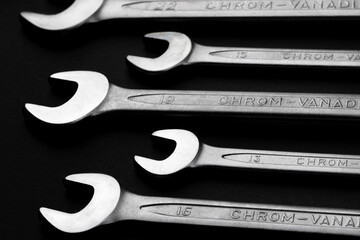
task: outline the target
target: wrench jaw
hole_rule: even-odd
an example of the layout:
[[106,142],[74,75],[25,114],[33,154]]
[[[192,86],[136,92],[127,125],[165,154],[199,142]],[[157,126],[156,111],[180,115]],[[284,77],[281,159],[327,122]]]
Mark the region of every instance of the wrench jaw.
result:
[[100,9],[104,2],[104,0],[76,0],[70,7],[63,11],[57,14],[51,15],[34,13],[32,12],[21,12],[20,14],[23,19],[35,26],[39,28],[44,30],[55,31],[69,30],[77,27],[88,21],[96,12]]
[[150,33],[145,35],[145,38],[163,40],[168,41],[169,45],[168,49],[160,56],[156,58],[150,58],[134,56],[131,55],[127,56],[127,61],[136,67],[146,72],[153,73],[159,73],[170,70],[182,64],[185,64],[186,60],[190,55],[192,51],[192,43],[190,39],[184,34],[176,32],[157,32],[155,33]]
[[49,124],[67,124],[74,123],[92,114],[97,107],[103,102],[107,95],[109,90],[109,83],[107,78],[100,73],[87,71],[71,71],[69,72],[62,72],[54,74],[50,77],[55,80],[64,81],[72,81],[78,83],[78,89],[72,98],[62,105],[57,107],[50,107],[27,103],[25,106],[26,110],[38,119]]
[[65,178],[69,181],[80,183],[92,186],[94,189],[94,196],[86,207],[77,213],[67,213],[47,208],[40,208],[40,212],[48,222],[61,231],[69,233],[77,233],[89,230],[99,225],[111,223],[109,216],[114,212],[118,205],[120,198],[121,189],[119,184],[115,179],[110,176],[102,174],[74,174]]
[[162,130],[154,132],[152,135],[158,137],[176,141],[176,147],[173,153],[167,158],[165,160],[159,161],[139,156],[134,157],[135,161],[144,169],[149,172],[156,175],[169,175],[177,172],[187,167],[192,167],[199,151],[200,144],[198,138],[192,133],[188,131],[179,129],[171,129],[167,130]]

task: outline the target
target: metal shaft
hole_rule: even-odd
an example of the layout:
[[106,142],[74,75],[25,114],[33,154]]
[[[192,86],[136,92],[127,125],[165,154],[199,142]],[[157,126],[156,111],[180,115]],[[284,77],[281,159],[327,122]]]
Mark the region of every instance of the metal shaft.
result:
[[197,91],[181,91],[159,90],[134,90],[126,89],[111,85],[108,95],[101,105],[93,112],[93,116],[104,112],[117,110],[138,111],[154,111],[178,113],[217,113],[275,115],[321,117],[341,117],[356,118],[360,117],[360,95],[330,94],[279,93],[263,92]]
[[114,211],[107,223],[123,220],[137,220],[158,222],[219,226],[279,230],[309,232],[338,234],[349,235],[360,235],[360,213],[356,211],[349,211],[334,209],[330,209],[299,207],[295,207],[276,205],[269,205],[237,203],[203,200],[181,199],[170,198],[148,197],[136,195],[128,192],[122,192],[122,197],[119,203],[117,211]]
[[353,67],[360,67],[360,52],[348,50],[341,51],[337,50],[307,50],[293,49],[249,48],[210,47],[194,44],[192,53],[187,62],[187,64],[198,63],[211,63],[244,64],[284,65],[315,66],[330,66]]
[[292,152],[271,151],[251,150],[218,148],[202,144],[201,152],[193,163],[191,167],[206,166],[215,166],[224,167],[245,168],[275,170],[284,170],[297,171],[330,173],[353,174],[360,174],[360,157],[348,155],[323,154]]
[[92,21],[116,18],[147,18],[178,17],[182,18],[193,17],[315,17],[338,16],[360,16],[360,0],[262,0],[258,1],[252,0],[177,0],[168,1],[170,0],[145,1],[139,0],[107,0],[102,7],[97,13]]

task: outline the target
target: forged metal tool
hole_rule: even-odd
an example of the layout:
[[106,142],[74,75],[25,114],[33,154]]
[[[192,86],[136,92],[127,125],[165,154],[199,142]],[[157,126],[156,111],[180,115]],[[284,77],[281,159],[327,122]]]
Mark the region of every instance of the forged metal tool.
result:
[[243,114],[258,114],[262,115],[322,117],[337,117],[360,118],[360,95],[332,94],[322,94],[255,92],[206,91],[156,90],[152,90],[126,89],[110,84],[105,76],[97,72],[83,71],[58,72],[50,77],[60,80],[70,81],[78,83],[78,88],[75,94],[69,101],[62,105],[57,107],[48,107],[29,103],[25,104],[25,108],[33,115],[40,120],[52,124],[66,124],[76,122],[88,116],[95,116],[110,111],[118,110],[129,111],[153,111],[171,113],[208,113],[232,114],[236,115]]
[[55,15],[48,15],[29,12],[22,12],[21,16],[34,25],[40,28],[53,31],[71,29],[86,23],[118,18],[184,18],[247,17],[333,17],[360,16],[360,0],[268,0],[264,1],[248,0],[143,0],[77,0],[67,9]]
[[158,137],[172,140],[176,142],[176,147],[173,153],[167,159],[160,161],[138,156],[135,156],[135,161],[143,168],[150,173],[158,175],[167,175],[175,173],[187,167],[193,168],[196,167],[211,166],[258,169],[295,171],[314,172],[350,174],[360,174],[360,156],[325,154],[308,153],[258,150],[219,148],[200,143],[197,137],[190,131],[178,129],[172,129],[170,130],[162,130],[154,132],[152,135]]
[[278,205],[224,202],[216,201],[172,198],[143,196],[137,195],[120,188],[119,183],[112,177],[102,174],[76,174],[66,177],[66,180],[89,185],[94,188],[94,196],[86,207],[79,212],[71,214],[41,207],[40,212],[53,226],[62,231],[70,233],[84,232],[97,226],[124,220],[135,220],[155,222],[174,223],[231,227],[254,228],[258,229],[279,230],[333,234],[354,235],[360,235],[359,225],[360,221],[360,212],[336,209],[297,207]]
[[312,50],[290,49],[253,48],[210,47],[197,44],[184,34],[176,32],[158,32],[145,35],[146,38],[164,40],[168,42],[169,46],[165,53],[156,58],[147,58],[135,56],[128,56],[127,60],[134,65],[143,70],[150,72],[161,72],[166,71],[181,65],[187,65],[199,63],[239,64],[283,65],[296,66],[326,66],[349,67],[360,67],[360,51],[342,50]]

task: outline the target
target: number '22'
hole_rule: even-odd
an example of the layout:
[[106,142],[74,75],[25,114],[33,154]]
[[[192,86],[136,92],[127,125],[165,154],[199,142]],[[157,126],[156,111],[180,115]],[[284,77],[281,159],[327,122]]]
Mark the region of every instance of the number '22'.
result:
[[176,4],[176,2],[161,2],[157,3],[155,8],[154,9],[154,10],[163,11],[168,11],[175,10]]

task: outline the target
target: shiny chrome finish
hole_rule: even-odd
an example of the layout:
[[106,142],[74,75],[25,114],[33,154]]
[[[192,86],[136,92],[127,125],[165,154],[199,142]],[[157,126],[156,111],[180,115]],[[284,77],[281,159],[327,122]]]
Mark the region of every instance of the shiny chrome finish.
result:
[[146,38],[165,40],[170,44],[166,52],[159,57],[153,59],[149,58],[134,56],[128,56],[127,60],[137,67],[145,71],[154,73],[167,71],[181,65],[188,65],[202,63],[231,64],[254,65],[305,66],[343,67],[360,67],[360,51],[348,50],[316,50],[294,49],[258,48],[211,47],[205,46],[195,43],[188,37],[184,34],[176,32],[158,32],[145,35]]
[[212,113],[237,115],[252,114],[268,116],[291,116],[314,117],[341,118],[351,118],[358,119],[360,116],[360,95],[313,93],[309,94],[305,93],[250,92],[212,91],[151,90],[126,89],[110,84],[105,76],[97,72],[83,71],[73,71],[54,74],[53,77],[59,80],[73,81],[78,83],[78,89],[74,96],[67,103],[55,108],[26,103],[25,107],[30,113],[40,120],[52,124],[66,124],[76,122],[88,116],[95,116],[106,112],[118,110],[129,111],[149,111],[167,113],[179,113],[183,114],[200,113],[207,114]]
[[74,28],[86,23],[96,22],[110,19],[121,18],[204,18],[208,17],[213,18],[218,17],[222,18],[235,17],[338,17],[360,16],[360,0],[339,0],[335,1],[329,0],[269,0],[265,1],[247,0],[230,0],[226,1],[220,0],[122,0],[75,0],[74,4],[62,12],[54,15],[41,14],[29,12],[22,12],[21,16],[34,25],[40,28],[52,31],[65,30]]
[[144,169],[152,174],[161,175],[169,175],[177,172],[187,167],[191,168],[209,166],[252,169],[263,170],[277,170],[325,173],[340,174],[360,174],[360,156],[327,154],[275,151],[254,150],[246,149],[219,148],[200,143],[196,135],[189,131],[180,129],[169,129],[167,130],[160,130],[153,133],[154,136],[171,140],[176,141],[176,147],[173,153],[165,159],[160,161],[139,156],[134,157],[135,161]]
[[94,196],[88,205],[78,213],[71,214],[46,208],[41,208],[40,212],[52,225],[63,232],[74,233],[87,231],[97,226],[124,220],[135,220],[164,223],[172,223],[202,225],[232,227],[278,230],[332,234],[351,235],[360,236],[359,226],[360,212],[339,209],[298,207],[280,205],[241,203],[218,201],[172,198],[140,196],[120,188],[119,183],[112,177],[102,174],[76,174],[66,177],[68,181],[78,182],[94,187]]

